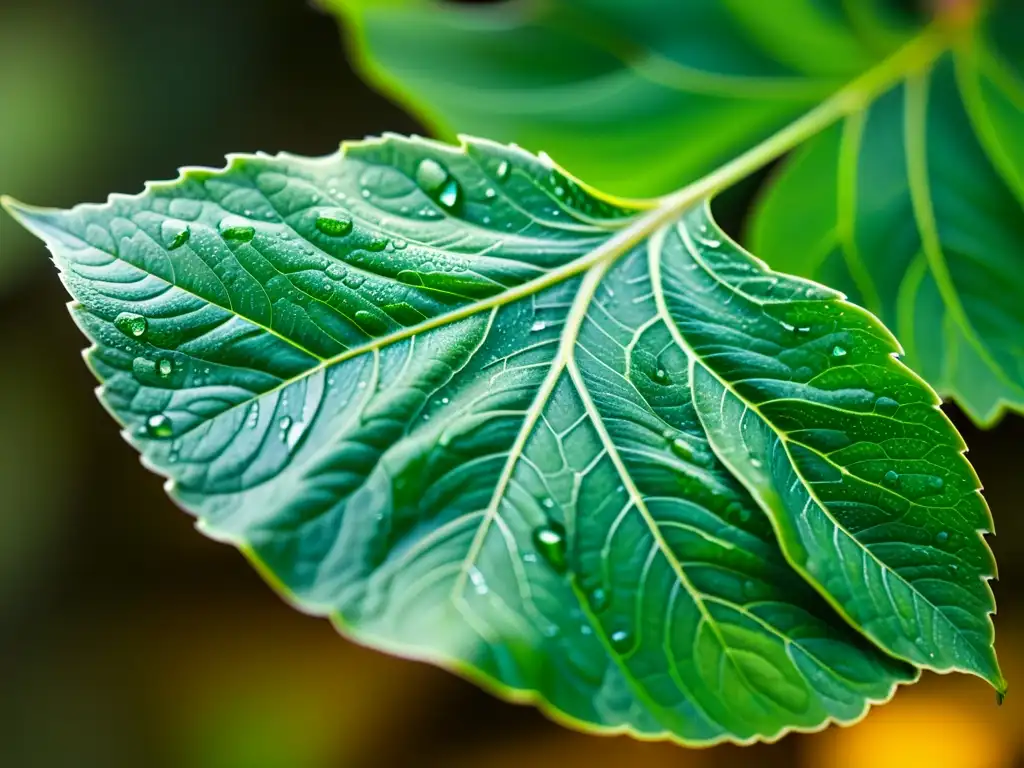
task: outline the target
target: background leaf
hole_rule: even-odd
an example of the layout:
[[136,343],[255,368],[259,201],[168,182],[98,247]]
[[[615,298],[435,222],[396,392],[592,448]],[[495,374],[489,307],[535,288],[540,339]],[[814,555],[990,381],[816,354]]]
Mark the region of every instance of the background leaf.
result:
[[[101,397],[150,466],[170,478],[168,489],[209,535],[240,546],[270,581],[306,611],[330,615],[345,632],[378,647],[453,667],[511,697],[538,701],[556,714],[601,729],[677,737],[689,743],[753,740],[857,718],[917,672],[881,653],[845,622],[788,565],[798,546],[783,536],[784,557],[759,506],[778,515],[766,492],[726,469],[733,455],[705,437],[691,393],[690,368],[708,365],[705,328],[680,322],[683,309],[728,311],[734,297],[713,292],[688,298],[660,285],[658,263],[677,270],[681,242],[703,241],[706,279],[774,295],[772,312],[836,311],[834,294],[813,284],[783,280],[724,240],[702,208],[643,243],[659,217],[595,194],[544,160],[486,142],[470,141],[460,149],[392,137],[347,147],[343,157],[237,156],[225,171],[189,170],[178,183],[153,185],[143,195],[65,212],[15,208],[29,227],[47,239],[76,300],[75,319],[95,343],[87,358],[102,381]],[[859,315],[830,329],[849,344],[851,360],[825,369],[848,369],[895,396],[929,396],[926,387],[892,390],[871,360],[886,360],[911,385],[914,380],[857,328],[880,330],[873,319]],[[933,626],[931,614],[900,622],[898,602],[876,604],[877,620],[894,629],[878,633],[831,582],[809,568],[816,586],[885,649],[909,657],[902,643]],[[991,652],[990,602],[960,600],[991,667],[960,654],[932,659],[934,668],[972,670],[1003,686]],[[984,509],[954,431],[929,402],[933,428],[953,446],[947,475]],[[984,560],[962,558],[965,578],[989,575],[990,557],[971,519],[963,524]],[[894,550],[916,544],[896,523],[885,531]],[[813,355],[822,341],[814,334],[793,355]],[[755,320],[770,335],[779,333],[771,313]],[[815,485],[804,462],[800,487]]]
[[359,67],[367,78],[399,99],[443,137],[462,131],[552,153],[569,170],[605,190],[625,195],[667,193],[714,170],[717,166],[781,128],[903,41],[889,20],[874,13],[874,3],[865,3],[852,21],[839,1],[788,0],[768,6],[743,0],[674,2],[644,0],[622,3],[599,0],[491,4],[483,6],[416,0],[381,3],[358,0],[323,0],[344,18]]

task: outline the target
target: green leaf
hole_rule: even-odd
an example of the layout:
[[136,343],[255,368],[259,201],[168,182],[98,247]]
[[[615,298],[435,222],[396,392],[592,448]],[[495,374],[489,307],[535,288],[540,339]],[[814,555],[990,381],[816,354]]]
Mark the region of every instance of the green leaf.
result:
[[809,276],[841,289],[878,314],[901,337],[909,363],[944,396],[953,397],[980,425],[992,424],[1006,408],[1024,410],[1024,307],[1017,298],[1024,292],[1024,142],[1024,90],[1010,91],[1013,76],[987,51],[972,44],[958,51],[955,63],[947,58],[890,92],[840,125],[810,141],[790,158],[755,210],[750,239],[754,250],[779,269]]
[[86,359],[103,383],[99,395],[151,469],[169,477],[168,490],[208,535],[240,547],[273,585],[304,611],[330,616],[343,632],[369,645],[453,668],[511,699],[536,703],[558,718],[597,730],[672,737],[691,744],[762,739],[854,720],[918,674],[913,666],[974,672],[1004,690],[992,647],[991,555],[977,531],[992,527],[959,436],[937,408],[935,395],[892,356],[896,344],[875,319],[818,285],[773,273],[726,238],[711,219],[699,185],[648,211],[598,194],[549,163],[513,148],[467,139],[460,148],[393,136],[346,146],[341,154],[319,159],[236,155],[224,171],[190,169],[177,181],[67,212],[11,206],[26,225],[47,241],[75,302],[72,315],[93,342]]
[[[819,104],[845,82],[878,68],[882,59],[912,36],[916,22],[898,16],[895,3],[830,0],[787,0],[770,3],[723,0],[609,2],[598,0],[509,3],[480,7],[422,0],[322,0],[345,20],[359,66],[367,78],[408,106],[439,134],[468,131],[553,152],[571,170],[605,189],[628,195],[656,195],[701,177]],[[981,426],[992,425],[1007,408],[1024,412],[1024,309],[1015,297],[1024,292],[1024,215],[1024,59],[1019,45],[1022,13],[1012,1],[936,4],[937,31],[957,63],[942,62],[923,73],[908,69],[910,80],[799,150],[770,184],[752,221],[749,246],[776,268],[842,289],[897,331],[907,348],[907,362],[944,396],[953,398]]]
[[863,0],[859,20],[870,27],[867,34],[844,14],[841,0],[781,0],[767,5],[740,0],[691,0],[687,2],[580,0],[474,6],[422,0],[320,0],[344,19],[359,69],[371,81],[403,103],[441,136],[453,137],[456,130],[519,143],[529,149],[550,151],[569,170],[603,189],[627,196],[666,193],[706,174],[731,157],[777,131],[904,41]]

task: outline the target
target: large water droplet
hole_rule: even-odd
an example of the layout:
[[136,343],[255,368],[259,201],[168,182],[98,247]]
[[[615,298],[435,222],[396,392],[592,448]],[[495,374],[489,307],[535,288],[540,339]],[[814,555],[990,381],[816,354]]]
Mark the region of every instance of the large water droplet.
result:
[[173,362],[168,359],[160,359],[157,365],[157,369],[160,376],[165,377],[170,376],[173,371]]
[[533,533],[533,542],[535,547],[553,569],[559,572],[564,572],[567,566],[566,555],[567,548],[565,538],[565,529],[560,525],[552,521],[546,525],[536,528]]
[[875,403],[875,412],[882,415],[893,415],[899,408],[899,403],[895,400],[891,398],[883,396],[878,398]]
[[173,428],[171,420],[166,416],[162,414],[154,414],[147,419],[145,427],[145,433],[150,437],[162,439],[170,437],[173,433]]
[[316,219],[315,226],[322,233],[329,236],[336,237],[347,235],[351,231],[353,226],[351,220],[341,218],[326,216],[321,216]]
[[173,235],[167,247],[170,252],[183,246],[190,239],[191,233],[190,228],[186,227],[173,234]]
[[947,542],[949,538],[949,533],[946,531],[939,531],[935,538],[936,542],[940,544]]
[[547,327],[545,322],[538,320],[533,323],[530,330],[536,332],[543,331]]
[[380,335],[387,331],[387,323],[374,313],[364,310],[360,310],[355,313],[354,318],[357,324],[366,332],[370,335]]
[[681,438],[675,438],[671,444],[671,449],[674,454],[685,461],[690,461],[693,457],[693,453],[688,443]]
[[846,356],[847,352],[848,351],[841,346],[837,345],[832,348],[832,355],[835,357],[842,357]]
[[115,317],[114,324],[119,330],[127,335],[132,336],[137,338],[143,336],[148,327],[148,321],[142,316],[134,313],[126,312],[122,312]]
[[500,181],[504,181],[508,178],[510,171],[510,165],[507,160],[503,160],[498,166],[496,172],[497,179]]
[[899,474],[893,470],[888,470],[883,477],[884,483],[891,486],[896,484],[899,479]]
[[255,230],[252,226],[241,225],[233,222],[236,221],[229,218],[221,222],[221,236],[226,240],[238,242],[249,242],[254,238]]
[[612,646],[615,650],[621,653],[628,651],[631,647],[632,643],[630,635],[626,630],[617,630],[612,632],[609,638]]
[[416,170],[415,177],[417,183],[423,190],[432,195],[438,191],[448,179],[449,175],[447,170],[438,162],[430,158],[426,158],[420,162]]
[[437,199],[445,208],[452,209],[458,205],[461,195],[461,191],[457,181],[453,178],[449,178],[438,194]]

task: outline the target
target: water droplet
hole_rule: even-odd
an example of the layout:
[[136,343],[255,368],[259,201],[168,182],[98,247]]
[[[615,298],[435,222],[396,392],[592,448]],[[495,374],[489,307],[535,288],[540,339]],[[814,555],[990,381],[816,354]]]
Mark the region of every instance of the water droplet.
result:
[[487,188],[484,193],[484,197],[489,200],[494,199],[496,195],[496,191],[492,188]]
[[808,334],[811,330],[810,326],[798,326],[794,328],[794,332],[799,335],[803,335]]
[[489,590],[483,575],[477,567],[471,567],[469,571],[469,577],[474,587],[475,592],[480,595],[487,594]]
[[583,624],[580,628],[581,634],[587,636],[591,635],[593,631],[591,627],[587,624]]
[[531,331],[536,332],[543,331],[547,327],[545,321],[539,321],[534,322],[531,327]]
[[317,218],[315,224],[316,228],[322,233],[329,236],[337,237],[346,235],[351,231],[353,226],[351,220],[345,219],[341,219],[324,215]]
[[279,420],[279,427],[283,432],[289,429],[292,423],[292,420],[290,416],[285,416]]
[[162,414],[153,414],[146,420],[145,433],[150,437],[162,439],[170,437],[173,432],[171,420],[166,416]]
[[687,442],[681,438],[677,438],[671,442],[671,449],[674,454],[685,461],[689,461],[692,460],[693,456],[692,450]]
[[118,314],[114,321],[115,326],[124,334],[138,338],[142,336],[146,331],[148,327],[148,321],[140,315],[128,312],[123,312]]
[[498,165],[496,172],[497,179],[500,181],[504,181],[508,178],[510,171],[510,165],[508,161],[504,160]]
[[561,525],[552,522],[533,531],[533,543],[538,552],[549,564],[555,570],[560,573],[565,571],[567,566],[566,557],[566,551],[565,532]]
[[899,474],[893,470],[888,470],[883,477],[883,481],[888,485],[892,485],[896,484],[899,479]]
[[157,365],[158,372],[160,376],[165,377],[170,376],[173,371],[173,362],[168,359],[160,359]]
[[437,198],[441,205],[449,209],[454,209],[460,201],[461,191],[459,186],[454,178],[450,178],[441,189]]
[[389,238],[382,236],[376,236],[367,244],[366,249],[375,252],[383,251],[389,245]]
[[947,542],[949,538],[949,533],[946,531],[940,531],[935,538],[936,542],[940,544]]
[[835,357],[843,357],[847,355],[847,350],[837,344],[832,350],[832,355]]
[[602,611],[607,607],[609,600],[607,592],[601,588],[596,588],[588,594],[588,601],[592,609],[596,611]]
[[407,242],[402,239],[397,238],[393,240],[393,244],[394,248],[398,250],[404,250],[407,246]]
[[255,229],[250,226],[232,224],[230,219],[225,219],[221,224],[221,236],[226,240],[238,242],[250,242],[254,237],[255,233]]
[[344,278],[347,273],[345,267],[339,264],[333,263],[328,265],[325,271],[328,277],[337,280]]
[[168,246],[168,250],[171,251],[175,250],[183,246],[190,239],[191,233],[190,228],[186,227],[174,234]]
[[415,176],[416,182],[421,188],[429,194],[432,194],[441,188],[448,179],[449,175],[448,171],[438,162],[430,158],[425,158],[419,164],[416,170]]
[[553,509],[555,505],[554,499],[547,497],[541,502],[545,509]]
[[887,397],[879,397],[875,403],[875,412],[882,415],[893,415],[899,408],[899,403],[894,399]]
[[387,325],[377,314],[364,310],[360,310],[355,313],[354,318],[357,324],[368,334],[372,336],[383,334],[387,331]]
[[617,630],[612,632],[609,639],[613,648],[620,653],[627,651],[631,648],[631,638],[628,632],[624,630]]
[[749,460],[750,465],[756,469],[762,468],[763,463],[760,459],[750,455]]

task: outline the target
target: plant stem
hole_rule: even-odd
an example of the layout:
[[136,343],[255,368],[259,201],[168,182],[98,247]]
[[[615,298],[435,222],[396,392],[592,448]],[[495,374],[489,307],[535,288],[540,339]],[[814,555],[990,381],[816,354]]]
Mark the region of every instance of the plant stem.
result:
[[712,196],[760,169],[793,149],[842,118],[863,109],[883,93],[907,77],[929,67],[948,47],[946,39],[936,27],[927,29],[878,65],[852,81],[828,99],[764,141],[728,162],[701,179],[681,189],[660,198],[655,212],[666,221],[702,199]]

